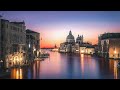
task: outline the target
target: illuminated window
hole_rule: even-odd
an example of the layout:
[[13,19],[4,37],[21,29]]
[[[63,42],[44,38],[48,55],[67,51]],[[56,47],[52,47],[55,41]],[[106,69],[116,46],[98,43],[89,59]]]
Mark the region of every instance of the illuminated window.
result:
[[30,42],[29,44],[29,49],[30,47]]

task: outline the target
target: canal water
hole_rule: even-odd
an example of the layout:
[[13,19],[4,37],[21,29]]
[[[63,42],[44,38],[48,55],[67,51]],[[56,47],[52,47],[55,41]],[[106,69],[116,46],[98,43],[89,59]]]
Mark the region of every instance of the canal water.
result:
[[49,51],[50,55],[51,56],[43,61],[35,61],[31,66],[22,68],[14,68],[11,70],[11,74],[9,78],[14,79],[119,79],[120,77],[120,70],[117,66],[118,60],[106,60],[101,58],[95,57],[89,56],[91,55],[77,54],[69,54],[54,52]]

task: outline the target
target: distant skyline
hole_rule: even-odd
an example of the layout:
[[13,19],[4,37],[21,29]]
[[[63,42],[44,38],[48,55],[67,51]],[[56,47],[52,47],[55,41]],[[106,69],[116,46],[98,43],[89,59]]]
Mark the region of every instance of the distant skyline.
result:
[[52,47],[56,45],[59,46],[60,44],[61,43],[66,41],[66,38],[69,33],[70,29],[75,38],[75,40],[79,33],[79,35],[83,35],[84,37],[84,41],[92,42],[92,44],[97,44],[98,39],[98,35],[107,32],[120,32],[120,11],[0,11],[0,15],[3,15],[3,18],[12,21],[22,21],[24,20],[26,24],[26,29],[30,29],[32,30],[40,33],[40,38],[42,38],[41,45],[42,49],[44,47]]

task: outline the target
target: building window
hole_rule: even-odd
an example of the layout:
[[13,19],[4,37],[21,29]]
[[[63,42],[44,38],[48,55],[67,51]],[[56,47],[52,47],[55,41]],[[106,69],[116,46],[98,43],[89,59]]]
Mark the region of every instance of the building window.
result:
[[12,26],[10,27],[11,29],[12,31]]
[[39,44],[39,40],[37,40],[37,44]]
[[8,24],[6,24],[7,29],[8,28]]
[[4,28],[4,24],[3,25],[2,23],[1,28]]

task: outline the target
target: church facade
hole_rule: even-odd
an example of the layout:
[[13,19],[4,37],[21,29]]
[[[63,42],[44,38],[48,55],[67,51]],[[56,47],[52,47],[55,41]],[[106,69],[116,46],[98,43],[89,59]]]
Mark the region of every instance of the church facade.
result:
[[83,35],[78,36],[80,35],[78,35],[77,39],[76,37],[76,42],[74,37],[75,36],[73,36],[71,31],[70,31],[68,36],[66,37],[66,41],[60,44],[59,52],[70,53],[80,53],[89,54],[93,54],[94,52],[94,46],[93,48],[92,44],[83,42]]

